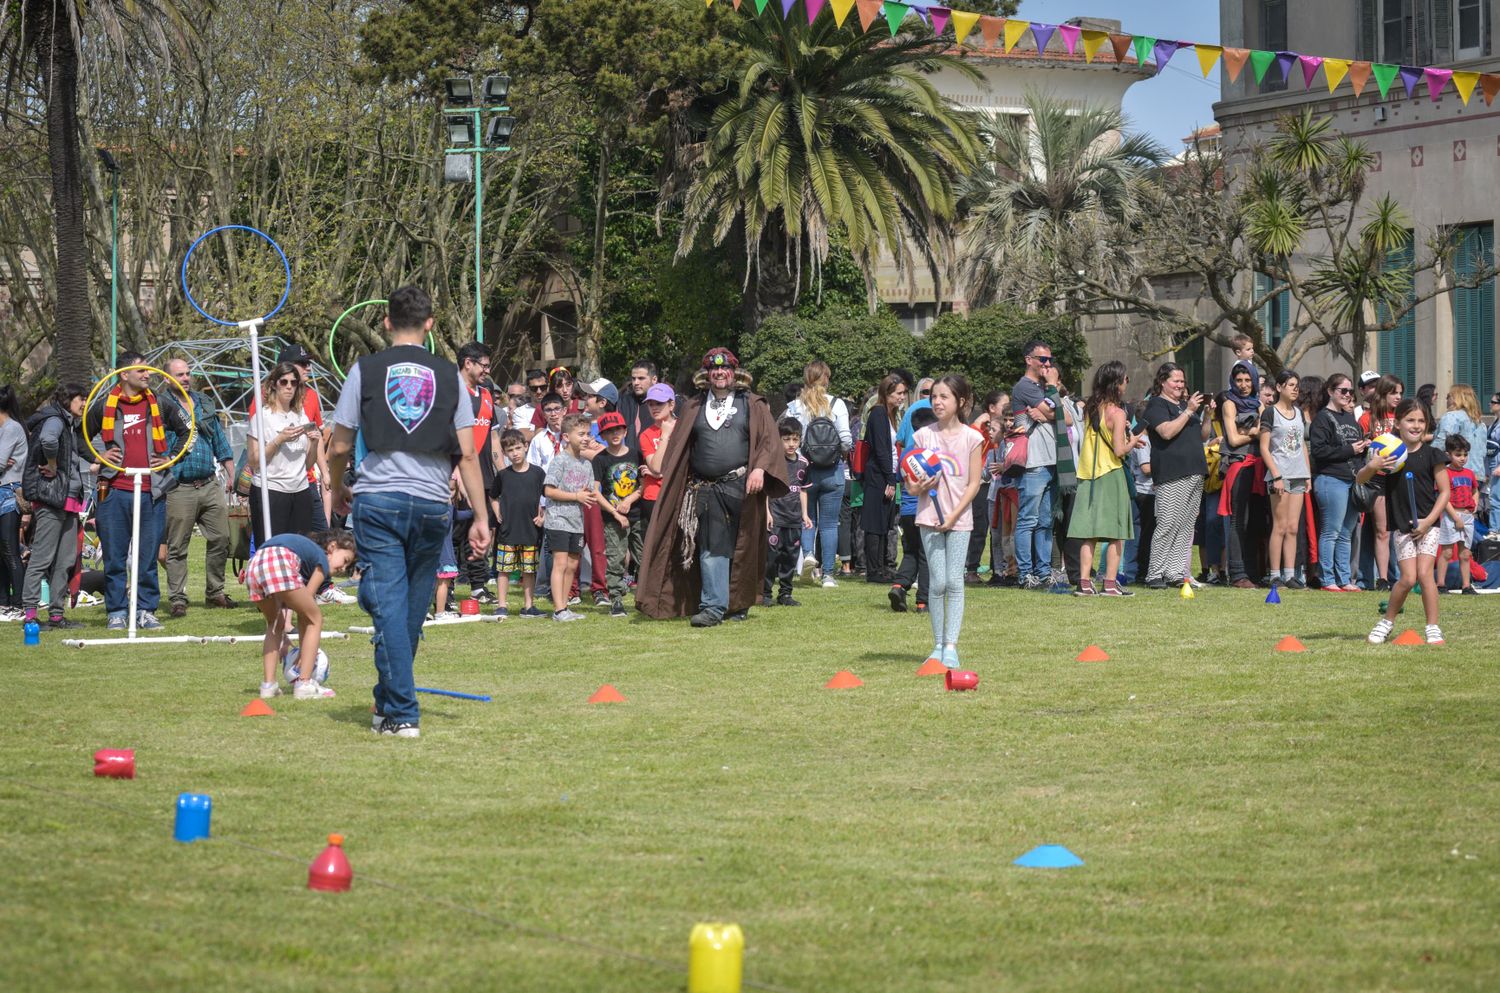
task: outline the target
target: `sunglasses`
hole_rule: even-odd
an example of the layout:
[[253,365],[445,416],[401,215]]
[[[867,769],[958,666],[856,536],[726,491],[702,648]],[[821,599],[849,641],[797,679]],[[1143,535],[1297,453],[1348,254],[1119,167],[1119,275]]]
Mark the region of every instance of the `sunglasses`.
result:
[[275,386],[295,386],[299,384],[300,380],[295,377],[283,377],[275,381]]
[[1342,387],[1340,388],[1335,388],[1334,393],[1341,395],[1353,395],[1354,389],[1347,387]]

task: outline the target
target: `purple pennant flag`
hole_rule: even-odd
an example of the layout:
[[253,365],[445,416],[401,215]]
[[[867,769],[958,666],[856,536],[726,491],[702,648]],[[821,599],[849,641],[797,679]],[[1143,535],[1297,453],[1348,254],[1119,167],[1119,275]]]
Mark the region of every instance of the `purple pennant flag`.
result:
[[1404,86],[1408,100],[1413,96],[1415,85],[1423,76],[1423,70],[1420,68],[1403,65],[1398,70],[1400,80]]
[[928,12],[931,18],[931,26],[934,36],[941,36],[949,23],[951,12],[949,8],[938,6],[928,7]]
[[1293,52],[1282,51],[1275,54],[1275,63],[1281,75],[1282,83],[1288,80],[1291,67],[1294,62],[1299,58],[1298,54]]
[[1082,28],[1075,25],[1059,25],[1057,30],[1062,39],[1070,56],[1076,54],[1076,45],[1080,37]]
[[1450,70],[1433,68],[1425,68],[1425,75],[1430,99],[1434,102],[1438,101],[1443,90],[1454,73]]
[[783,19],[785,20],[789,15],[790,11],[797,0],[782,0],[781,4],[783,13]]
[[1182,45],[1179,41],[1158,40],[1154,46],[1153,51],[1153,57],[1158,73],[1164,70],[1169,60]]
[[927,9],[922,7],[912,6],[911,8],[912,12],[916,13],[919,18],[922,22],[930,27],[929,15]]
[[1324,60],[1322,57],[1303,55],[1300,56],[1302,71],[1304,78],[1305,88],[1310,88],[1318,70]]
[[1032,22],[1031,27],[1038,54],[1044,53],[1048,43],[1057,29],[1056,25]]

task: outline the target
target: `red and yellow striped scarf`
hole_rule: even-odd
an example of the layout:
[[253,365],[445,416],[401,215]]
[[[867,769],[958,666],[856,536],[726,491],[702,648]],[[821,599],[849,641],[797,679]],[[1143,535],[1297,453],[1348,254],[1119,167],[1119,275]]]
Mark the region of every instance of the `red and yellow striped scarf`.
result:
[[[150,417],[150,434],[153,451],[158,455],[164,455],[167,451],[164,425],[156,397],[150,389],[144,389],[141,395],[148,401]],[[101,426],[101,435],[106,444],[115,443],[116,414],[123,392],[122,387],[117,385],[107,395]],[[119,442],[123,448],[123,437]]]

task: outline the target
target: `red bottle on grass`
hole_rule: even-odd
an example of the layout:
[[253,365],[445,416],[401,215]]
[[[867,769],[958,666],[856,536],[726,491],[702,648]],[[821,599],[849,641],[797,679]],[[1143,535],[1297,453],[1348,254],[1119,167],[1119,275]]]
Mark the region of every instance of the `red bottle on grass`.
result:
[[352,869],[342,847],[344,836],[337,834],[329,834],[328,839],[329,844],[310,865],[308,872],[308,888],[321,891],[334,892],[348,891],[351,887],[353,874]]

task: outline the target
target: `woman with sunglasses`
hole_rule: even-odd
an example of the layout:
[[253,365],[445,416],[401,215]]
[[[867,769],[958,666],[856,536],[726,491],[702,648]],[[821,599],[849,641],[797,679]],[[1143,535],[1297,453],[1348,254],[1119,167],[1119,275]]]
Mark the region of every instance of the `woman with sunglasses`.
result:
[[1312,462],[1313,486],[1319,521],[1319,560],[1323,590],[1329,592],[1356,591],[1350,558],[1352,534],[1359,515],[1351,499],[1355,475],[1363,465],[1363,455],[1369,443],[1353,413],[1354,391],[1352,382],[1347,375],[1338,372],[1328,377],[1323,387],[1319,411],[1309,428],[1309,448]]
[[[315,464],[321,442],[321,433],[304,412],[302,379],[297,366],[281,361],[272,370],[266,382],[259,419],[251,417],[247,437],[247,463],[255,474],[249,497],[253,538],[257,548],[263,547],[266,540],[280,534],[310,532],[313,526],[312,492],[307,477],[308,470]],[[269,496],[271,531],[265,534],[260,492],[263,484]],[[263,446],[257,431],[257,423],[264,429],[266,440]]]

